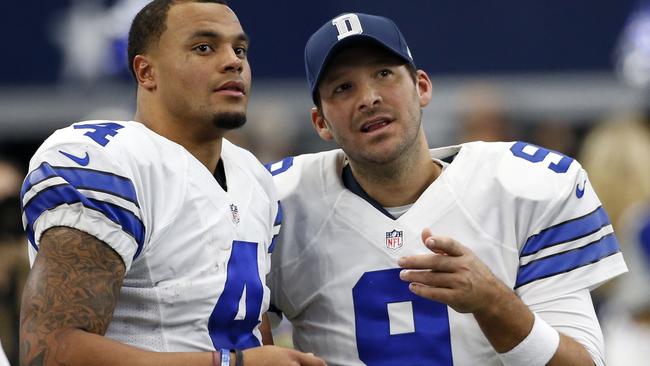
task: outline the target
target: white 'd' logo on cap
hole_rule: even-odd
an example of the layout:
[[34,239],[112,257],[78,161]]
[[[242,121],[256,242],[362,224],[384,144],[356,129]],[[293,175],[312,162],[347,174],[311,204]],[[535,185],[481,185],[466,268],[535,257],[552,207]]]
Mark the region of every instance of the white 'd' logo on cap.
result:
[[338,35],[337,39],[340,40],[349,36],[357,34],[361,34],[363,31],[359,18],[356,14],[351,13],[342,15],[332,20],[332,24],[337,27]]

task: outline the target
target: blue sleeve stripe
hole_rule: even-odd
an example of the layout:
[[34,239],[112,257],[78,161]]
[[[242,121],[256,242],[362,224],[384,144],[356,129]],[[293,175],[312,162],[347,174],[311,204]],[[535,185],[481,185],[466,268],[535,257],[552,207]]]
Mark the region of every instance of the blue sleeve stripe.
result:
[[288,157],[282,160],[281,159],[281,164],[279,167],[277,166],[279,162],[266,164],[264,165],[269,172],[274,176],[283,172],[284,172],[290,168],[293,164],[294,157]]
[[529,238],[524,245],[521,252],[521,256],[527,256],[538,252],[543,249],[578,239],[590,235],[604,227],[610,224],[609,220],[605,211],[602,207],[598,207],[597,209],[586,215],[563,222],[542,230],[539,234],[534,235]]
[[559,253],[533,261],[519,268],[515,288],[523,286],[534,281],[571,271],[578,268],[597,262],[620,251],[618,243],[615,234],[611,233],[595,241],[586,245],[586,246]]
[[85,207],[101,213],[106,217],[115,223],[121,226],[125,233],[133,237],[137,244],[137,248],[134,258],[138,256],[143,246],[145,234],[145,227],[141,220],[132,212],[110,203],[88,198],[78,192],[75,188],[68,184],[64,184],[47,188],[37,194],[23,210],[27,221],[27,232],[28,238],[33,247],[38,250],[35,241],[33,226],[38,217],[45,212],[53,209],[62,205],[80,203]]
[[25,179],[21,188],[20,195],[21,203],[25,195],[33,186],[45,180],[57,175],[52,168],[48,163],[44,162],[36,169],[29,173]]
[[278,201],[278,209],[274,223],[274,226],[280,225],[282,223],[283,217],[283,210],[280,201]]
[[135,187],[130,179],[109,173],[95,170],[72,167],[54,167],[45,162],[28,175],[21,189],[21,199],[35,185],[45,180],[56,176],[60,177],[78,189],[84,189],[107,193],[122,198],[131,202],[140,208],[137,197]]
[[277,240],[278,235],[274,235],[268,249],[268,253],[272,253],[274,250]]

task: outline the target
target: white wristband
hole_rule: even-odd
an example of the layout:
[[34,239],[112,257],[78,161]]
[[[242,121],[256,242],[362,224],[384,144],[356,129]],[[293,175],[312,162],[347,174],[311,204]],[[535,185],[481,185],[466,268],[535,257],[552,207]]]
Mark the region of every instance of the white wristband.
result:
[[558,332],[536,314],[534,314],[535,317],[533,326],[528,336],[512,349],[507,352],[498,354],[504,366],[543,366],[548,363],[555,353],[559,345],[560,337]]

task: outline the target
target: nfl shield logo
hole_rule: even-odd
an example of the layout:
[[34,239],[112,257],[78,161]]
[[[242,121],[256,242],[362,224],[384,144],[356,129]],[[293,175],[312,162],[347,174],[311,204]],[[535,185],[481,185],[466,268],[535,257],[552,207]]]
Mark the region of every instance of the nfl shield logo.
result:
[[232,216],[232,220],[234,224],[238,224],[240,222],[240,218],[237,206],[234,204],[230,204],[230,208]]
[[400,231],[394,230],[390,232],[386,232],[386,246],[387,248],[392,250],[396,250],[402,247],[403,245],[403,231]]

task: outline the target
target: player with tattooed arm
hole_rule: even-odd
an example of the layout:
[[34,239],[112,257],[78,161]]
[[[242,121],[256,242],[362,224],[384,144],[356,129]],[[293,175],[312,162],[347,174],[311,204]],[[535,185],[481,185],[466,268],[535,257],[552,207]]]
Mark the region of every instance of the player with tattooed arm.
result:
[[278,229],[278,203],[270,176],[251,154],[227,141],[223,134],[244,124],[252,77],[247,58],[248,40],[234,12],[220,0],[153,0],[136,15],[129,34],[129,64],[137,83],[137,109],[133,121],[90,121],[75,123],[52,134],[35,153],[21,192],[23,215],[32,267],[23,297],[20,330],[21,365],[181,365],[213,366],[242,365],[324,365],[318,358],[293,350],[261,345],[260,323],[264,328],[270,293],[263,281],[268,270],[273,236]]

